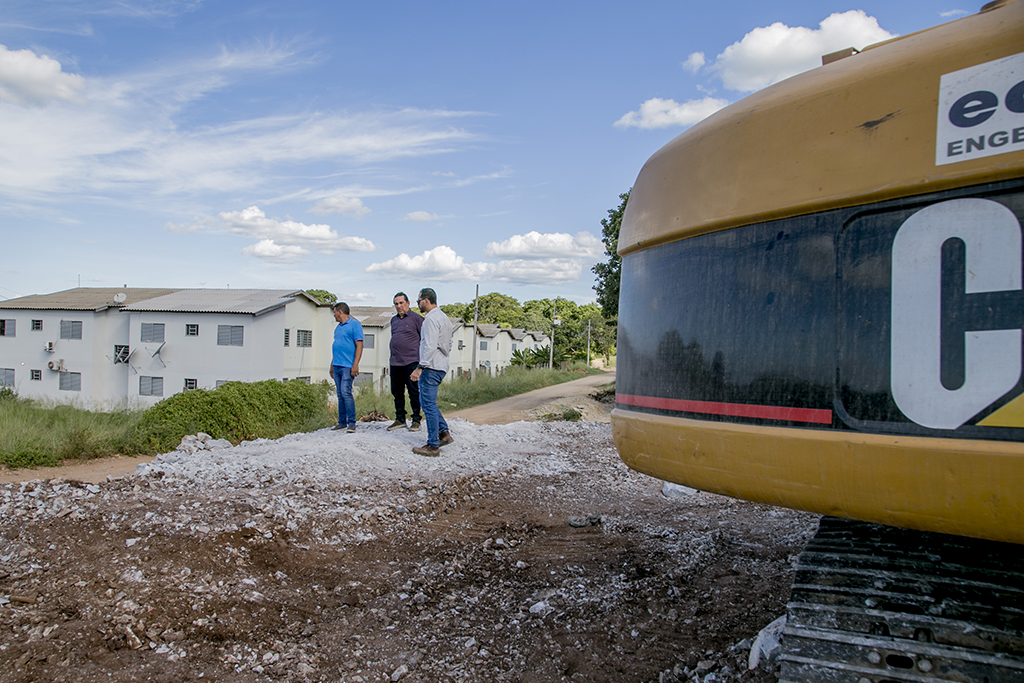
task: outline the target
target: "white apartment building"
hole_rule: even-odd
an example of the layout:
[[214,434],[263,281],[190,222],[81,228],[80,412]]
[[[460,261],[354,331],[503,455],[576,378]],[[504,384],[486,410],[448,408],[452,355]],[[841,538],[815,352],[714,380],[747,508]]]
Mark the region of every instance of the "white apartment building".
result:
[[[214,388],[225,382],[299,379],[310,382],[330,380],[331,350],[335,325],[332,309],[299,290],[106,288],[77,288],[51,294],[29,296],[0,302],[0,386],[11,386],[23,397],[76,403],[101,410],[125,404],[148,406],[176,393],[197,388]],[[470,372],[474,342],[478,371],[494,375],[508,367],[513,350],[543,347],[548,338],[540,333],[482,324],[476,330],[455,319],[449,378]],[[389,391],[390,320],[395,310],[381,307],[351,307],[351,313],[364,327],[364,347],[357,384],[375,383],[380,391]]]

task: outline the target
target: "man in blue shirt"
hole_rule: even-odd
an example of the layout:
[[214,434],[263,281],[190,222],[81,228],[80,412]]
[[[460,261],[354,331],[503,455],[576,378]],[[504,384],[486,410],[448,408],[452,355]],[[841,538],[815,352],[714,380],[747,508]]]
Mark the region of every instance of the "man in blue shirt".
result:
[[338,323],[334,332],[333,353],[331,371],[337,390],[339,404],[338,408],[339,416],[338,423],[332,430],[346,429],[351,433],[356,432],[356,416],[355,403],[352,388],[354,378],[359,374],[359,363],[363,349],[363,330],[360,322],[351,316],[349,306],[343,302],[337,302],[334,307],[334,317]]

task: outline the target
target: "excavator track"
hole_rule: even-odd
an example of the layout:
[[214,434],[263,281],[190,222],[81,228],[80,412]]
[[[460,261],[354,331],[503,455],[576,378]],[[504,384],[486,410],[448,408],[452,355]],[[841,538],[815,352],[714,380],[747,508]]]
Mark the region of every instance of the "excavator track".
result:
[[828,517],[822,519],[817,533],[799,557],[782,642],[780,683],[892,683],[901,682],[1024,683],[1024,548],[1020,546],[896,528]]

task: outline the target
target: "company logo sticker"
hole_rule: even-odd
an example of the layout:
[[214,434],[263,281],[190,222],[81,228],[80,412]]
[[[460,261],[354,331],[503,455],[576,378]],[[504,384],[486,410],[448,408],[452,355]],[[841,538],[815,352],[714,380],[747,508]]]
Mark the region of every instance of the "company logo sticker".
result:
[[1024,150],[1024,52],[1012,56],[943,75],[940,80],[936,149],[936,165],[943,165]]

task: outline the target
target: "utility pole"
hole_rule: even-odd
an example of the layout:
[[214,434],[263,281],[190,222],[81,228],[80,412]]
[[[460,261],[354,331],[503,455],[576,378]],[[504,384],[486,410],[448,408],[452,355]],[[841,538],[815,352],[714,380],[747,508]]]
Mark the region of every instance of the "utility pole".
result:
[[591,360],[590,352],[591,348],[591,320],[588,320],[588,332],[587,355],[587,365],[589,369]]
[[549,367],[554,370],[553,359],[554,340],[555,332],[555,325],[559,322],[556,318],[557,296],[556,299],[552,301],[552,329],[549,348]]
[[475,380],[477,365],[476,356],[477,358],[477,348],[478,344],[477,337],[478,311],[479,287],[477,283],[476,288],[476,292],[474,300],[474,312],[471,355],[471,367],[470,371],[471,381]]

